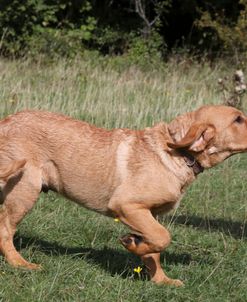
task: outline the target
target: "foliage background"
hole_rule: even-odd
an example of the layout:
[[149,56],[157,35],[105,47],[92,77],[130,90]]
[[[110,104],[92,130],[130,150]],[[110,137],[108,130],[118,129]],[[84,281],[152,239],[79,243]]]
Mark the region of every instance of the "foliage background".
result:
[[[93,50],[105,55],[129,54],[131,59],[137,59],[141,56],[161,58],[165,57],[171,49],[186,48],[194,52],[207,51],[212,57],[220,51],[226,54],[246,53],[247,15],[247,0],[205,0],[165,0],[161,1],[155,0],[75,0],[71,1],[59,0],[1,0],[0,5],[0,53],[5,56],[21,56],[41,54],[51,55],[73,56],[78,53],[82,54],[87,50]],[[136,8],[142,8],[143,13]]]

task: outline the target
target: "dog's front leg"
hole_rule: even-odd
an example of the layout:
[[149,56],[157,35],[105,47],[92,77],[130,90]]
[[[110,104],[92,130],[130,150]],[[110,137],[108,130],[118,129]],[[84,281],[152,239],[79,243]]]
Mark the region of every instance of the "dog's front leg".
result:
[[183,284],[184,283],[180,280],[176,279],[172,279],[170,278],[166,275],[161,267],[160,260],[160,253],[153,253],[151,254],[147,254],[141,257],[142,260],[148,270],[151,281],[152,281],[158,284],[165,284],[169,285],[182,286]]
[[160,284],[169,284],[177,286],[184,285],[180,280],[169,279],[165,274],[161,267],[160,260],[160,252],[166,248],[171,243],[170,234],[167,229],[166,229],[156,221],[150,211],[139,204],[129,203],[124,203],[124,205],[119,205],[115,207],[114,211],[121,221],[132,229],[135,233],[123,236],[120,240],[126,249],[135,254],[141,257],[141,258],[148,270],[151,280]]

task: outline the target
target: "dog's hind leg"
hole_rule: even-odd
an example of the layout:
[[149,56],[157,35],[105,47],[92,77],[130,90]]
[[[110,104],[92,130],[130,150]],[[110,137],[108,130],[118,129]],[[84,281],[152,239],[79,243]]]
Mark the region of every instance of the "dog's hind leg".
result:
[[21,267],[29,269],[36,269],[40,267],[40,266],[36,264],[30,263],[23,258],[17,251],[14,245],[13,240],[17,225],[27,213],[32,208],[38,197],[42,186],[41,170],[31,165],[26,164],[23,174],[9,180],[5,187],[3,193],[2,191],[4,201],[1,207],[0,214],[0,251],[5,257],[8,263],[13,266],[17,267]]

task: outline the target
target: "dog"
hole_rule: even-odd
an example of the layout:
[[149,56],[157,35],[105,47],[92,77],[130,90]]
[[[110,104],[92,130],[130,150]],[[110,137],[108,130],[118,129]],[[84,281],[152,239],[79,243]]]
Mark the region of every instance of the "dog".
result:
[[110,217],[117,218],[131,229],[131,233],[122,237],[120,241],[127,250],[141,257],[153,282],[161,284],[182,285],[182,280],[168,278],[160,266],[160,252],[169,246],[171,239],[170,232],[155,219],[157,214],[165,213],[177,207],[186,189],[204,169],[211,168],[234,154],[247,151],[247,117],[240,111],[232,107],[211,105],[179,116],[169,123],[160,123],[152,127],[141,130],[120,129],[106,130],[60,114],[40,111],[24,111],[11,115],[0,121],[0,199],[1,203],[0,214],[0,250],[10,265],[30,269],[39,269],[39,265],[26,261],[15,248],[13,240],[17,225],[32,208],[42,191],[52,190],[85,207]]

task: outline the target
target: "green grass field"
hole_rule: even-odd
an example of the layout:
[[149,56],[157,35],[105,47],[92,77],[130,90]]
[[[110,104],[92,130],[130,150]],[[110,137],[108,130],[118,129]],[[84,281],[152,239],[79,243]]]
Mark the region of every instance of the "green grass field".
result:
[[[160,218],[172,233],[173,242],[162,255],[162,265],[170,277],[183,279],[185,287],[177,288],[155,285],[148,281],[144,271],[138,276],[132,269],[142,265],[139,259],[125,250],[118,242],[118,238],[126,231],[124,226],[113,220],[88,211],[52,193],[42,194],[33,210],[19,226],[15,239],[15,245],[25,258],[33,262],[42,263],[43,271],[29,271],[13,269],[0,257],[0,301],[43,301],[76,301],[80,302],[103,301],[144,302],[177,301],[237,301],[247,301],[247,167],[247,156],[243,154],[234,157],[217,167],[203,173],[188,191],[176,212],[172,212],[166,217]],[[76,59],[72,61],[64,60],[54,63],[23,61],[0,61],[0,117],[27,108],[42,109],[65,113],[106,128],[123,127],[138,129],[149,126],[159,121],[169,121],[178,114],[195,109],[203,104],[222,103],[222,96],[217,87],[217,78],[232,74],[235,67],[221,61],[213,65],[206,62],[199,63],[172,59],[160,69],[143,72],[136,68],[119,68],[109,63]]]

